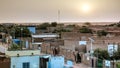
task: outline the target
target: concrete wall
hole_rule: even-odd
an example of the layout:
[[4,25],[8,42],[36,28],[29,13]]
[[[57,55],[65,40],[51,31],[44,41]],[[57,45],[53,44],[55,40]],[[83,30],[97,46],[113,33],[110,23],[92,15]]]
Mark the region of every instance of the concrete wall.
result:
[[79,41],[77,40],[64,40],[64,48],[74,51],[76,50],[81,52],[85,52],[86,50],[86,45],[79,45]]
[[90,34],[81,33],[75,32],[64,32],[62,33],[61,34],[61,39],[70,39],[79,40],[83,37],[87,38],[85,40],[89,37],[93,36]]
[[64,47],[66,48],[74,51],[76,46],[79,46],[79,41],[73,40],[64,40]]
[[50,63],[49,68],[64,68],[64,57],[60,56],[54,56],[56,57],[51,57],[49,63],[49,65]]
[[8,49],[7,48],[1,45],[0,46],[0,52],[2,53],[6,53],[4,52]]
[[40,64],[39,57],[40,56],[23,56],[19,57],[11,57],[11,68],[15,68],[13,67],[14,65],[15,67],[16,68],[23,68],[23,63],[28,62],[30,63],[30,68],[39,68],[39,62]]

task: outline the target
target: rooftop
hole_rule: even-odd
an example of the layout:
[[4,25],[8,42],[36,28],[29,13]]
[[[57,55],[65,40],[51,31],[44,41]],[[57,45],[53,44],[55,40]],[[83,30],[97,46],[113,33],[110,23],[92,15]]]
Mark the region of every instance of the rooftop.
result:
[[14,51],[7,51],[5,52],[6,56],[23,56],[36,55],[40,55],[40,50],[18,50]]

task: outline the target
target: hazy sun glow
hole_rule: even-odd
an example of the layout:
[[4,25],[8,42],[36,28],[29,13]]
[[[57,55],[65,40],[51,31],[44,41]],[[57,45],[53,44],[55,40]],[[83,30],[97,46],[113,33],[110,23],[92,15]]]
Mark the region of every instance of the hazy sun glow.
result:
[[91,6],[88,4],[83,4],[81,7],[81,11],[87,13],[91,11]]

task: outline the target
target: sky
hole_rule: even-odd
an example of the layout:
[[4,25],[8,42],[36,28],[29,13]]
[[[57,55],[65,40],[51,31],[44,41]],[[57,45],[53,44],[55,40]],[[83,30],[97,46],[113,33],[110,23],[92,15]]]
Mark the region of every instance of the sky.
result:
[[60,22],[116,22],[120,21],[120,0],[0,0],[0,21],[1,23],[5,23],[26,22],[55,22],[53,21]]

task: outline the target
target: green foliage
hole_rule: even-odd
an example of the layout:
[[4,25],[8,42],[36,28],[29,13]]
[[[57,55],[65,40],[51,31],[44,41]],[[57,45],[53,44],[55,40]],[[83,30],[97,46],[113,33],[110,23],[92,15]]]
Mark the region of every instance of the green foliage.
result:
[[98,68],[102,68],[103,66],[103,60],[102,59],[98,59],[97,62],[96,68],[97,67]]
[[70,30],[62,29],[58,30],[55,30],[51,33],[56,33],[67,32],[72,32]]
[[109,33],[103,30],[102,31],[98,31],[97,34],[99,36],[105,36]]
[[4,26],[0,24],[0,32],[8,33],[6,29],[5,30],[6,26],[5,28]]
[[[7,33],[12,36],[15,37],[22,37],[20,36],[25,37],[30,37],[31,36],[31,32],[29,31],[30,30],[26,28],[28,27],[21,26],[23,25],[18,26],[14,24],[10,25],[5,24],[1,25],[0,26],[0,31],[3,32]],[[23,30],[21,30],[22,27]]]
[[117,68],[120,68],[120,64],[119,61],[116,65]]
[[92,30],[87,27],[83,26],[85,27],[80,28],[79,32],[80,30],[80,33],[92,33]]
[[52,27],[56,27],[57,26],[57,22],[52,22],[51,25]]
[[66,27],[74,28],[75,26],[75,24],[71,25],[67,25]]
[[113,56],[110,57],[108,51],[106,50],[96,49],[94,52],[94,56],[99,58],[100,59],[101,59],[114,60],[112,59],[116,60],[120,60],[120,49],[117,49],[119,50],[115,52],[114,51]]
[[22,28],[19,27],[15,29],[15,37],[30,37],[31,35],[31,33],[28,28],[27,30],[27,27],[20,27]]
[[90,26],[92,24],[88,22],[87,22],[83,24],[85,25],[83,26]]
[[20,50],[21,49],[19,44],[18,46],[16,43],[13,43],[8,50]]
[[46,22],[47,23],[43,23],[38,26],[37,25],[37,29],[46,30],[47,28],[48,27],[53,26],[51,27],[56,27],[57,26],[57,22],[53,22],[50,24]]
[[107,50],[96,49],[94,52],[94,56],[99,58],[100,59],[109,59],[110,57],[109,56],[109,52],[108,54]]
[[111,59],[120,60],[120,49],[117,50],[119,51],[114,52],[113,57],[112,55]]
[[24,27],[26,28],[23,28],[22,33],[22,37],[30,37],[31,35],[31,33],[28,28]]
[[41,25],[37,26],[37,30],[38,29],[46,30],[48,26],[49,28],[50,24],[48,23],[42,23]]

